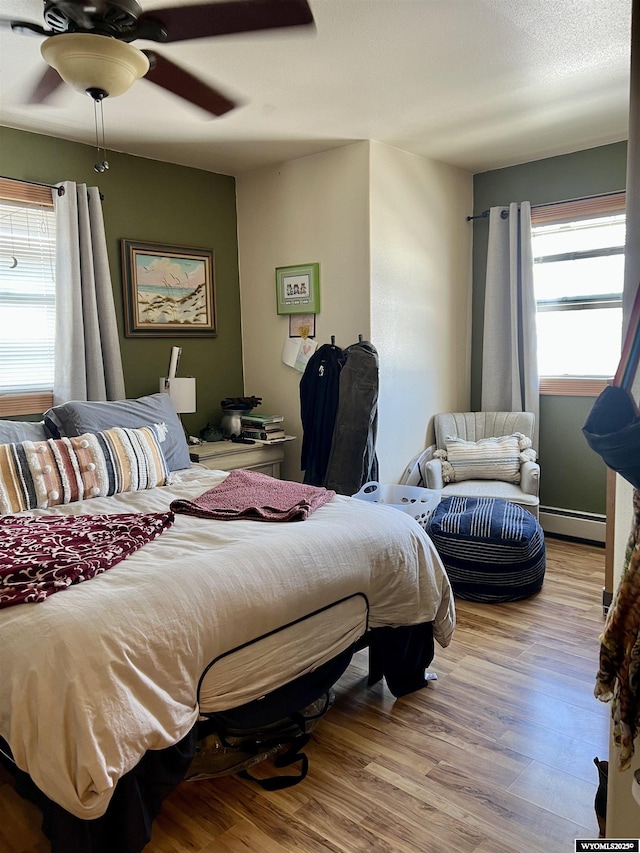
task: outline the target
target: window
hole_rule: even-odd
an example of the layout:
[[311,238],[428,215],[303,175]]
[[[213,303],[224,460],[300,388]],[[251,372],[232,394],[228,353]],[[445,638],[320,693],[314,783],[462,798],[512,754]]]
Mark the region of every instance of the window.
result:
[[0,416],[43,412],[52,402],[55,327],[55,218],[51,189],[3,179],[0,183]]
[[578,201],[572,212],[570,203],[562,204],[564,220],[555,221],[557,214],[538,224],[532,212],[532,237],[534,261],[534,286],[537,305],[538,363],[542,393],[597,394],[614,374],[620,357],[622,321],[622,293],[624,273],[625,215],[619,211],[604,213],[592,210],[585,216]]

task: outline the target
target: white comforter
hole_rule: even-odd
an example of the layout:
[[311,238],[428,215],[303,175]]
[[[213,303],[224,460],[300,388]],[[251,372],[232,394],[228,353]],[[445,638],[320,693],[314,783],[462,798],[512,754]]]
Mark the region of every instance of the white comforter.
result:
[[[137,764],[146,750],[169,747],[186,735],[198,717],[197,688],[201,674],[216,656],[356,592],[365,594],[369,602],[369,627],[394,626],[433,621],[436,640],[445,647],[451,639],[455,618],[449,581],[430,539],[410,516],[388,507],[337,496],[302,522],[214,521],[179,515],[168,531],[104,574],[55,594],[43,602],[0,609],[0,734],[10,744],[17,766],[29,773],[39,789],[74,815],[88,820],[104,814],[118,779]],[[325,661],[353,639],[354,626],[319,626],[329,639],[324,645],[314,633],[301,628],[293,644],[296,654],[279,655],[272,643],[255,672],[265,676],[248,678],[214,668],[207,683],[207,711],[248,701]],[[58,507],[56,513],[164,512],[175,497],[196,497],[227,475],[198,466],[174,476],[173,485]]]

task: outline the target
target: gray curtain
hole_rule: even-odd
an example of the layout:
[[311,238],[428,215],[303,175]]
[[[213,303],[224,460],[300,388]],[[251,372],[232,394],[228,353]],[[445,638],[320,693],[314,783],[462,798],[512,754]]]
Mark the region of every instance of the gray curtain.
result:
[[56,259],[56,339],[54,381],[54,404],[75,400],[115,400],[125,398],[124,381],[111,279],[108,260],[100,194],[97,188],[63,181],[64,194],[56,196],[56,241],[58,249]]
[[484,320],[481,411],[526,411],[534,413],[536,424],[534,446],[537,447],[539,411],[539,381],[537,365],[536,308],[533,286],[533,262],[531,240],[531,217],[530,202],[511,203],[509,208],[499,207],[490,209]]

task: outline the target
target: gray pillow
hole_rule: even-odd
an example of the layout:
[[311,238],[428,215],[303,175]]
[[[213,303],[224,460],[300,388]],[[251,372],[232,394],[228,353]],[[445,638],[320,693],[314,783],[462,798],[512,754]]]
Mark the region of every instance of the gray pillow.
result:
[[6,420],[0,420],[0,444],[21,443],[24,441],[42,441],[48,439],[43,422],[26,422]]
[[55,406],[44,413],[45,427],[53,438],[78,436],[88,432],[95,433],[114,427],[135,428],[157,424],[164,424],[167,429],[158,429],[162,450],[170,471],[188,468],[190,464],[189,451],[184,430],[169,395],[164,393],[157,393],[136,399],[113,401],[73,401]]

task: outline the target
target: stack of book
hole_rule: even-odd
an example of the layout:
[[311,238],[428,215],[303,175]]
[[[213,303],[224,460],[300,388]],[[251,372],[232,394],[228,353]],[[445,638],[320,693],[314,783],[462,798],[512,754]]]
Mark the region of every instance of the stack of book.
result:
[[284,415],[276,415],[248,413],[241,416],[242,437],[262,442],[274,442],[285,440],[284,419]]

